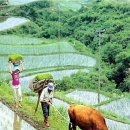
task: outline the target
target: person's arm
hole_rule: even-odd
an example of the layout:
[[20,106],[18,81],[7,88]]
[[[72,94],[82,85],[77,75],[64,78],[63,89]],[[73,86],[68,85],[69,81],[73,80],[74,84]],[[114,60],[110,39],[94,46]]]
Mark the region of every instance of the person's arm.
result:
[[9,73],[13,74],[12,73],[12,64],[13,63],[9,62]]
[[22,61],[20,61],[20,71],[22,72],[24,70],[24,66]]

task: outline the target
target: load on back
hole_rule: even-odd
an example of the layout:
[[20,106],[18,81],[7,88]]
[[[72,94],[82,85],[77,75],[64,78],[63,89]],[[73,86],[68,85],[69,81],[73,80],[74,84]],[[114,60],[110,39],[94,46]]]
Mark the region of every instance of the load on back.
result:
[[48,83],[53,83],[55,86],[55,81],[53,80],[53,76],[49,73],[42,73],[44,74],[40,74],[36,75],[34,79],[30,82],[29,87],[33,92],[38,93],[38,99],[37,104],[35,110],[35,114],[38,108],[40,97],[42,90],[47,87]]
[[40,74],[36,75],[34,79],[30,82],[29,87],[33,92],[37,93],[41,93],[42,90],[46,87],[47,87],[48,83],[54,83],[53,76],[49,73],[42,73],[44,74]]

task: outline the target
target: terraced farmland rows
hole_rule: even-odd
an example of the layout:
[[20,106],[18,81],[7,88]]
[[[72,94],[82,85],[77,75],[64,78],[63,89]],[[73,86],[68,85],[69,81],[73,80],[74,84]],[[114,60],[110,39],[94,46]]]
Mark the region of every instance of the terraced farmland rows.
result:
[[[66,97],[72,98],[76,101],[78,101],[85,104],[94,105],[98,104],[98,94],[94,92],[90,92],[80,91],[75,90],[77,91],[74,91],[66,95]],[[100,97],[101,102],[104,101],[108,100],[109,98],[101,94]],[[88,98],[83,98],[86,97]]]
[[44,40],[40,38],[35,38],[22,36],[10,35],[0,35],[0,44],[11,45],[18,45],[16,44],[21,45],[25,45],[23,44],[27,45],[31,45],[29,44],[35,45],[36,44],[40,44],[44,43]]
[[0,23],[0,31],[7,30],[5,29],[14,28],[12,27],[17,26],[25,23],[29,21],[30,20],[28,20],[25,18],[20,18],[16,17],[18,18],[12,17],[9,18],[5,21]]
[[130,110],[129,112],[130,106],[130,99],[124,98],[122,98],[122,99],[114,101],[110,102],[112,103],[106,104],[101,106],[100,108],[105,109],[112,112],[117,113],[115,114],[122,116],[120,117],[124,117],[130,119]]
[[108,119],[106,119],[106,122],[108,126],[109,130],[130,130],[130,125],[119,122]]
[[[73,54],[69,53],[71,54],[55,54],[51,55],[35,56],[26,56],[24,57],[25,67],[27,69],[33,69],[45,67],[64,66],[77,66],[92,67],[96,64],[96,60],[94,58],[87,56],[79,54],[75,54],[71,53]],[[0,57],[0,61],[2,64],[2,68],[1,66],[0,71],[6,71],[7,69],[8,64],[7,60],[8,62],[8,57],[6,56],[2,56],[4,57]]]
[[25,55],[25,54],[28,55],[39,55],[44,54],[59,53],[59,51],[64,52],[74,52],[76,51],[69,43],[65,42],[62,43],[58,42],[60,43],[49,44],[43,45],[45,44],[41,45],[6,45],[0,44],[0,54],[11,54],[15,53],[17,54],[19,53]]
[[29,3],[35,1],[39,1],[37,0],[9,0],[9,5],[19,5]]

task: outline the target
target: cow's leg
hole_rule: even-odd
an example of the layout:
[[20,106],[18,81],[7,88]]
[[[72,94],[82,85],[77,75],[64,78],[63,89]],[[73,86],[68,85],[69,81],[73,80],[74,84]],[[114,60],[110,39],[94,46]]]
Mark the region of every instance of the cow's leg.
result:
[[76,130],[76,126],[77,125],[73,124],[73,130]]
[[70,121],[69,123],[69,130],[73,130],[72,127],[72,123]]
[[70,122],[69,123],[69,130],[76,130],[76,125],[74,123]]

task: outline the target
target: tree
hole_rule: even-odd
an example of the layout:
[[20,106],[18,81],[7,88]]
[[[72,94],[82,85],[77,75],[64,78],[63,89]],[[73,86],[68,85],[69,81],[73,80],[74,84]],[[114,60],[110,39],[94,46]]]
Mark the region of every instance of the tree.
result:
[[116,55],[123,51],[122,47],[123,46],[115,43],[107,43],[107,44],[103,46],[102,51],[102,60],[106,62],[109,62],[111,64],[115,64],[115,61]]

